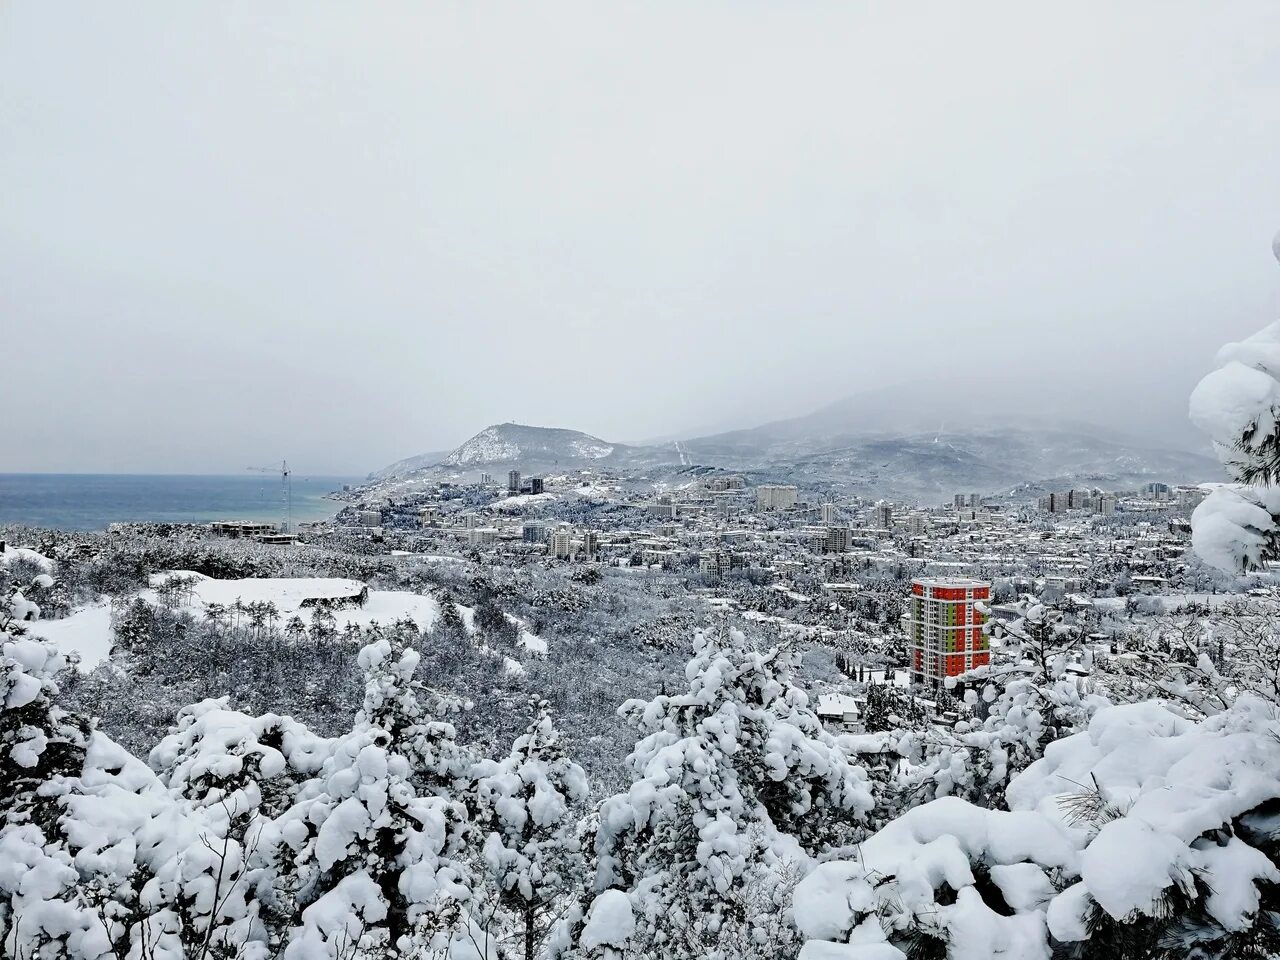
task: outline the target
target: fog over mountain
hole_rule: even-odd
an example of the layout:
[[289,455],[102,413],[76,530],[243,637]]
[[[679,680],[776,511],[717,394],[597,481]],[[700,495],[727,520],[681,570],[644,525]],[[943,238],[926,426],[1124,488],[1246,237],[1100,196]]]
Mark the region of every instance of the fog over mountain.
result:
[[851,493],[932,500],[959,490],[992,493],[1030,484],[1134,486],[1150,481],[1193,482],[1220,479],[1221,468],[1192,434],[1159,428],[1159,421],[1145,422],[1144,410],[1113,409],[1111,417],[1096,423],[1082,418],[1097,415],[1099,396],[1084,405],[1064,396],[1056,413],[1050,413],[1031,382],[1014,377],[1006,381],[938,381],[916,388],[865,391],[798,417],[705,436],[643,444],[616,443],[572,429],[508,423],[490,425],[447,454],[424,454],[401,460],[370,475],[375,482],[408,478],[459,478],[516,469],[528,472],[623,470],[669,482],[705,467],[745,471],[764,479],[834,483]]

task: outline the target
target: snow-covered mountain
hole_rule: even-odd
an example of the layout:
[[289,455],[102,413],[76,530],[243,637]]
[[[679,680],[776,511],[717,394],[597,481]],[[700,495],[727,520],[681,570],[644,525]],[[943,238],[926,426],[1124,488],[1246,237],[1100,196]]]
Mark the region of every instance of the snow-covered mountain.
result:
[[444,473],[484,470],[519,469],[526,471],[556,468],[575,469],[594,465],[619,469],[642,469],[652,465],[681,462],[679,452],[674,444],[663,447],[645,447],[609,442],[577,430],[526,425],[507,422],[489,426],[448,454],[412,457],[389,466],[372,475],[374,479],[403,477],[430,469]]
[[424,455],[391,465],[374,475],[379,480],[431,475],[454,476],[483,470],[497,473],[512,468],[527,472],[591,468],[619,471],[641,471],[655,479],[698,465],[740,471],[764,479],[837,484],[851,493],[932,500],[960,491],[995,492],[1040,484],[1129,488],[1153,480],[1193,482],[1220,478],[1221,468],[1212,456],[1122,435],[1111,428],[1074,422],[1067,418],[1000,417],[957,420],[925,430],[907,408],[923,406],[904,398],[897,430],[891,400],[863,395],[819,410],[807,416],[685,441],[643,446],[613,443],[576,430],[506,423],[489,426],[446,456]]
[[420,454],[400,460],[370,474],[367,479],[374,481],[406,475],[429,468],[439,463],[449,455],[449,451],[439,451]]
[[722,440],[708,438],[686,444],[694,462],[713,462],[725,468],[763,473],[773,480],[832,482],[851,493],[919,499],[928,502],[946,498],[958,491],[989,493],[1035,485],[1057,490],[1076,485],[1114,489],[1132,488],[1153,480],[1177,483],[1216,479],[1222,469],[1211,457],[1179,450],[1145,446],[1102,437],[1082,429],[1004,427],[957,429],[942,433],[830,437],[822,441],[793,437],[752,444],[738,434]]
[[568,429],[527,426],[508,422],[487,427],[460,446],[441,461],[442,465],[456,467],[475,467],[500,464],[563,459],[567,461],[596,461],[606,459],[617,446],[585,433]]

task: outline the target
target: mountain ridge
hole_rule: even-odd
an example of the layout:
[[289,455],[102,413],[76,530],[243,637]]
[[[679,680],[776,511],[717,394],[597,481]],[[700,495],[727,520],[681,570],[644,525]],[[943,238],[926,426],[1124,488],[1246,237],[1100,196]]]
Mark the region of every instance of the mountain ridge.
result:
[[[921,414],[928,415],[930,406],[918,395],[915,415],[893,406],[892,398],[872,395],[873,404],[856,395],[801,416],[687,440],[648,445],[616,443],[577,430],[505,422],[491,425],[431,464],[426,454],[400,461],[377,472],[379,479],[436,473],[443,477],[478,471],[517,469],[527,472],[597,468],[660,474],[698,465],[734,470],[771,480],[830,483],[875,496],[944,497],[957,490],[987,492],[1053,480],[1126,487],[1157,479],[1178,483],[1217,479],[1222,469],[1209,454],[1165,446],[1063,415],[1049,421],[1011,411],[994,422],[975,417],[950,427],[940,423],[928,430],[919,429]],[[904,428],[892,429],[895,418]]]

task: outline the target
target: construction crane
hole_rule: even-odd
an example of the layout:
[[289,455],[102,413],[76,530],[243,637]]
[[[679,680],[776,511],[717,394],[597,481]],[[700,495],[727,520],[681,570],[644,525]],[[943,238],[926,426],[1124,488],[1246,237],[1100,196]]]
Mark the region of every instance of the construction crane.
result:
[[268,474],[278,474],[281,478],[282,521],[280,533],[291,533],[291,474],[286,461],[282,460],[280,467],[247,467],[246,469],[253,472]]

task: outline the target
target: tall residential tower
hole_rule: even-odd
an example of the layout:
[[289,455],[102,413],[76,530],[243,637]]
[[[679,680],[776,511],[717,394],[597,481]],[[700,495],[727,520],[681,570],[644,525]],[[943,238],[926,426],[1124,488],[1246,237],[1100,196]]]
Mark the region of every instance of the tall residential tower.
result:
[[990,601],[991,584],[983,581],[962,578],[950,579],[914,579],[907,623],[911,678],[914,682],[938,687],[946,678],[989,663],[989,642],[982,628],[986,618],[976,607],[976,601]]

